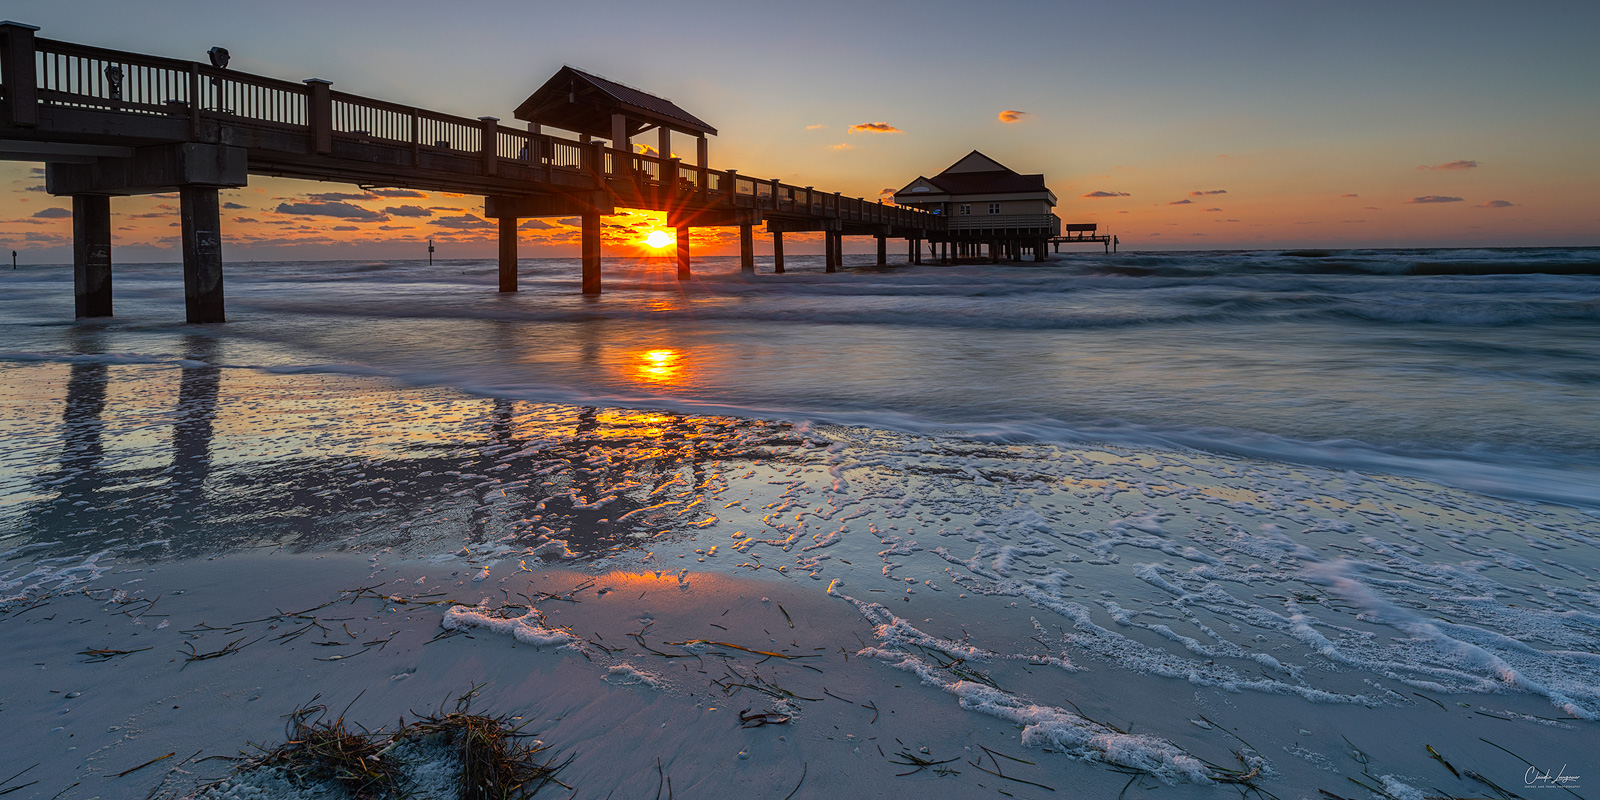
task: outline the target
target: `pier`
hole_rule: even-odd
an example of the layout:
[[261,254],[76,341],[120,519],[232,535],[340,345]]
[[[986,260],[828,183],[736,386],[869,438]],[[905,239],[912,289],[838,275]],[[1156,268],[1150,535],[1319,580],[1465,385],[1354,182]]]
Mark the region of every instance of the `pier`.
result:
[[[743,271],[754,272],[754,226],[764,223],[774,246],[774,272],[784,272],[782,236],[794,232],[824,232],[826,272],[840,268],[843,236],[875,236],[878,264],[887,264],[887,239],[906,239],[913,262],[920,262],[920,242],[944,240],[947,219],[935,214],[709,167],[707,139],[716,130],[663,99],[569,67],[561,70],[516,110],[526,129],[509,127],[494,117],[466,118],[337,91],[327,79],[288,81],[230,70],[226,51],[214,47],[208,64],[39,38],[34,26],[0,21],[0,159],[46,162],[46,192],[72,200],[76,315],[89,318],[112,315],[111,197],[178,191],[187,318],[190,323],[225,322],[219,189],[247,186],[250,174],[484,196],[485,216],[499,223],[499,290],[517,291],[517,224],[524,217],[578,217],[582,227],[581,292],[602,292],[600,218],[622,207],[661,211],[678,235],[678,278],[690,278],[692,231],[697,227],[738,226]],[[696,159],[691,165],[672,155],[672,134],[696,138]],[[633,138],[653,131],[658,139],[655,156],[633,152]],[[554,135],[550,129],[569,131],[577,138]]]

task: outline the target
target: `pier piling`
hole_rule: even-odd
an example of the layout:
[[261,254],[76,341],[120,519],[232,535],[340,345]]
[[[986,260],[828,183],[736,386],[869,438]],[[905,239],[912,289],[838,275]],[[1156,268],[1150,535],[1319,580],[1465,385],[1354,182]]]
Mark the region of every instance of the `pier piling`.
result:
[[581,215],[582,239],[582,293],[586,295],[598,295],[602,292],[601,269],[601,229],[600,214],[596,212],[586,212]]
[[217,187],[185,185],[179,188],[186,314],[186,321],[192,324],[225,322],[222,249],[218,192]]
[[742,272],[754,272],[755,268],[754,260],[753,225],[748,224],[739,225],[741,269]]
[[498,264],[499,292],[506,293],[518,291],[518,219],[514,217],[499,217],[498,222],[499,243],[498,252]]
[[676,232],[677,276],[679,280],[688,280],[692,277],[690,247],[690,226],[678,226]]
[[784,274],[785,270],[783,248],[783,235],[781,230],[772,232],[774,259],[774,274]]
[[109,197],[101,195],[73,195],[73,211],[75,316],[79,318],[108,317],[113,315],[112,304],[111,224]]

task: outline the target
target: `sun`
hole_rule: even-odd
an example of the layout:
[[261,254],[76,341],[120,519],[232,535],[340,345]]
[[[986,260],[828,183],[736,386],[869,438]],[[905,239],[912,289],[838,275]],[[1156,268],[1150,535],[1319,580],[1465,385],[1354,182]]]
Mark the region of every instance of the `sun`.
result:
[[671,233],[665,230],[658,229],[650,232],[644,240],[644,244],[650,248],[659,249],[665,248],[675,243],[675,236]]

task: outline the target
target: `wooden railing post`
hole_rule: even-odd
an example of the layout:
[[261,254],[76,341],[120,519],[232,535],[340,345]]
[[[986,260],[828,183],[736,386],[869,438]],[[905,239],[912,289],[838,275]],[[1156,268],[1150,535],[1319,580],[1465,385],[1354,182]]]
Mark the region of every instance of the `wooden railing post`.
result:
[[727,196],[727,202],[730,206],[736,204],[738,177],[737,170],[726,170],[726,180],[729,182],[725,189]]
[[311,150],[313,154],[324,155],[333,153],[333,122],[331,92],[331,81],[314,78],[303,81],[308,86],[307,107],[307,119],[310,135]]
[[9,109],[9,123],[20,126],[36,126],[39,119],[35,43],[35,32],[38,27],[7,21],[0,24],[0,78],[3,82],[4,93]]
[[484,175],[494,177],[497,173],[498,151],[498,118],[487,116],[479,118],[481,124],[480,147],[482,158],[482,170]]
[[676,198],[680,195],[680,158],[673,157],[665,160],[661,167],[661,184],[668,189],[665,197]]
[[773,210],[780,210],[780,202],[779,200],[781,187],[781,183],[779,179],[773,179],[771,182],[771,190],[772,206]]

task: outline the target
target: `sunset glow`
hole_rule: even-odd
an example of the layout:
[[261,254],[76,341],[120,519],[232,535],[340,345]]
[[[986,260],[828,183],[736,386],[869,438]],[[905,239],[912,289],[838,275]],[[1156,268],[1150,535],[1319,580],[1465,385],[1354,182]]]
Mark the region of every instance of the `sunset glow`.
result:
[[659,384],[672,384],[678,382],[683,368],[681,353],[671,349],[654,349],[640,354],[635,373],[638,378],[647,382]]
[[655,249],[663,249],[675,244],[676,238],[674,234],[666,230],[657,229],[648,233],[643,242],[646,246]]

